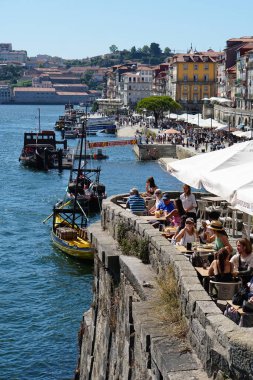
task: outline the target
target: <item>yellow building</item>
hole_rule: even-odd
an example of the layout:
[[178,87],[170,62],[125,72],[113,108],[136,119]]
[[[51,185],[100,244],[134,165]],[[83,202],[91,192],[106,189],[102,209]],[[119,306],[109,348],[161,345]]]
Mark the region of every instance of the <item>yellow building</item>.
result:
[[172,57],[169,62],[168,90],[168,94],[185,108],[192,110],[196,110],[200,109],[203,98],[209,98],[216,95],[216,64],[222,58],[223,53],[219,52],[215,52],[211,49],[206,52],[195,52],[191,51],[186,54],[177,54]]

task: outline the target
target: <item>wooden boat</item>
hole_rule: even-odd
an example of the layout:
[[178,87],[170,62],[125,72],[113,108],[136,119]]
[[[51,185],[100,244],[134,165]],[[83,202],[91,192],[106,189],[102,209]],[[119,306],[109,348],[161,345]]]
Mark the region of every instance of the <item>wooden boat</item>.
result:
[[[64,154],[64,150],[67,151],[67,144],[66,140],[58,141],[56,139],[55,132],[48,130],[40,130],[40,111],[39,109],[39,132],[24,132],[24,142],[22,150],[20,155],[19,160],[23,165],[38,169],[43,169],[45,170],[58,167],[60,170],[62,167],[62,162]],[[61,144],[62,146],[61,150],[56,147]]]
[[76,200],[73,202],[62,203],[55,205],[53,212],[53,222],[51,234],[51,238],[54,245],[60,250],[70,256],[77,259],[82,260],[93,260],[94,254],[94,248],[88,240],[86,226],[87,228],[87,217],[86,215]]
[[[77,176],[75,184],[74,198],[66,202],[62,202],[55,205],[52,215],[53,217],[53,224],[51,234],[51,238],[54,245],[63,252],[75,258],[82,260],[89,260],[93,259],[94,252],[94,248],[88,240],[87,230],[86,230],[88,219],[84,209],[83,208],[78,199],[78,192],[77,190],[80,185],[80,176]],[[80,172],[81,166],[83,143],[85,135],[85,123],[83,123],[83,127],[80,148],[80,156],[78,160],[78,173]]]
[[[67,147],[66,142],[62,141],[57,142],[55,136],[55,131],[42,131],[40,132],[24,132],[24,145],[20,155],[19,160],[23,165],[38,169],[43,169],[45,170],[58,167],[61,168],[62,164],[62,160],[64,155],[64,151]],[[56,144],[62,144],[64,149],[58,149]]]

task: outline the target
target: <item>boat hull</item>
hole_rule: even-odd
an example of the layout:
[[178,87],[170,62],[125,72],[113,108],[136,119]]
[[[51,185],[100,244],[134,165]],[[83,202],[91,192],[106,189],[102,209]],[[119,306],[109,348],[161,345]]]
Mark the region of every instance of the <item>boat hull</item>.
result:
[[90,244],[86,242],[85,246],[81,246],[84,244],[80,243],[78,247],[78,241],[76,240],[69,240],[69,241],[61,239],[52,231],[51,234],[51,238],[54,245],[56,247],[63,252],[72,257],[81,260],[85,260],[90,261],[94,259],[94,255],[95,249]]

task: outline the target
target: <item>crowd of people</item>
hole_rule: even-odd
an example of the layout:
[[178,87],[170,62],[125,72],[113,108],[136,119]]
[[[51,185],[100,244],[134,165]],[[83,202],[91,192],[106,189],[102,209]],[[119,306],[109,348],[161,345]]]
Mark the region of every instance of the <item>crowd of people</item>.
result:
[[[172,201],[169,193],[163,193],[158,187],[153,177],[150,177],[146,180],[145,193],[140,194],[137,188],[131,189],[129,197],[127,201],[127,208],[136,215],[151,215],[150,223],[155,227],[159,227],[163,222],[165,226],[171,226],[176,227],[176,232],[170,239],[172,243],[188,247],[188,243],[207,244],[212,243],[214,253],[208,255],[208,278],[203,285],[207,291],[210,279],[220,282],[228,282],[237,280],[240,278],[243,286],[248,289],[248,293],[246,297],[247,302],[253,302],[253,264],[252,243],[246,238],[239,238],[236,242],[236,250],[232,246],[229,237],[222,223],[219,219],[220,213],[216,210],[211,211],[208,216],[208,220],[204,220],[200,221],[200,226],[197,230],[197,222],[198,216],[196,199],[190,188],[187,184],[183,184],[183,191],[180,196]],[[152,199],[153,203],[149,208],[147,200]],[[161,215],[165,217],[162,222],[158,220]],[[234,313],[233,307],[229,314]]]

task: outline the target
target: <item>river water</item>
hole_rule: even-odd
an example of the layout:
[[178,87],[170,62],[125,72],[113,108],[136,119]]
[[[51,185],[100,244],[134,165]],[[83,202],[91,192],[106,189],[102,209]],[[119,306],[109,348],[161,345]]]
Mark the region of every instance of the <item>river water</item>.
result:
[[[73,376],[78,354],[77,337],[83,312],[89,308],[92,295],[92,267],[69,258],[55,249],[50,242],[50,233],[51,223],[43,224],[42,221],[51,213],[53,204],[63,197],[69,175],[68,171],[59,172],[55,170],[40,172],[25,168],[20,165],[18,158],[22,148],[24,132],[38,129],[38,106],[8,106],[0,105],[0,137],[1,145],[0,154],[1,198],[0,229],[1,243],[0,260],[0,380],[71,380]],[[106,148],[103,152],[109,155],[109,159],[100,161],[101,170],[101,180],[106,186],[108,195],[128,192],[131,187],[137,187],[144,192],[146,178],[153,175],[161,190],[181,190],[181,184],[167,173],[155,162],[138,162],[130,146],[120,147]],[[55,122],[64,111],[64,106],[40,106],[41,122],[41,129],[53,129]],[[89,138],[95,140],[115,139],[115,137],[96,137]],[[91,217],[91,223],[99,219],[99,215]],[[73,140],[69,144],[76,144]]]

